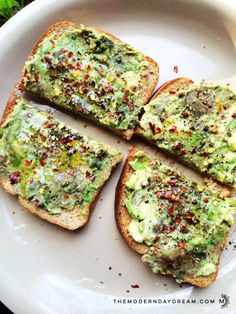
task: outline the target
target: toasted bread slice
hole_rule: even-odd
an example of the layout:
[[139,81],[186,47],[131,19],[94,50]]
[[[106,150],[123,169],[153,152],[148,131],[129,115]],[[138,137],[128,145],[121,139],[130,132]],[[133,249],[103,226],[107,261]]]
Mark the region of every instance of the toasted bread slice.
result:
[[9,99],[2,118],[0,131],[1,137],[0,142],[1,172],[0,185],[9,193],[17,196],[22,207],[43,219],[69,230],[75,230],[85,225],[89,220],[91,211],[99,196],[101,189],[110,176],[112,171],[121,160],[121,156],[116,150],[109,146],[96,141],[71,129],[47,113],[28,103],[23,99],[13,94]]
[[[25,90],[43,97],[55,104],[87,118],[120,134],[128,140],[132,137],[134,128],[137,124],[139,111],[147,103],[158,81],[158,64],[152,59],[126,44],[111,34],[95,27],[86,27],[66,21],[53,24],[38,40],[23,70],[22,77],[17,86],[20,90]],[[77,40],[76,45],[72,43]]]
[[[207,287],[216,279],[219,266],[220,256],[225,245],[230,227],[233,222],[236,209],[234,200],[229,198],[221,199],[217,198],[220,193],[215,194],[206,187],[197,184],[160,163],[158,160],[152,160],[143,153],[134,148],[130,152],[125,164],[116,189],[115,212],[116,223],[122,236],[132,250],[142,255],[142,260],[150,263],[150,258],[152,250],[159,247],[159,252],[158,259],[153,264],[156,268],[155,272],[174,276],[178,282],[185,282],[200,287]],[[214,237],[208,229],[203,232],[201,228],[212,221],[205,221],[207,215],[203,212],[211,209],[204,204],[211,204],[208,206],[215,206],[214,213],[218,211],[223,212],[228,210],[226,222],[222,216],[220,223],[215,221],[215,228],[220,230],[224,224],[224,231],[219,239],[211,247],[203,249],[204,238],[197,242],[193,242],[192,249],[188,242],[183,242],[184,238],[197,240],[200,233],[205,233],[205,239]],[[160,225],[155,225],[154,230],[151,221],[153,221],[148,211],[151,207],[145,209],[147,203],[152,204],[152,196],[157,194],[154,205],[156,210],[161,212],[157,214],[155,221],[161,221]],[[202,275],[199,269],[203,268],[199,259],[203,257],[216,262],[213,270],[206,275]],[[174,238],[180,245],[178,254],[172,248],[169,252],[161,251],[163,247],[163,238],[166,246],[172,243]],[[176,267],[186,263],[186,258],[190,266],[185,268],[186,274],[181,273],[181,278],[177,278],[178,270]],[[195,211],[191,201],[196,201],[194,192],[198,195],[197,206],[201,203],[200,214]],[[193,188],[192,196],[182,205],[181,204],[185,198],[191,196],[189,185]],[[189,207],[188,216],[185,217],[184,206]],[[180,187],[182,194],[170,194],[175,191],[178,192]],[[165,262],[168,267],[173,267],[173,274],[171,269],[165,269]],[[130,200],[132,198],[134,208],[131,209]],[[139,171],[149,174],[145,177]],[[159,184],[152,180],[155,176]],[[163,270],[157,267],[159,264],[163,266]],[[138,164],[136,161],[140,159],[143,163]],[[203,251],[197,251],[200,246]],[[144,194],[139,193],[143,188]],[[168,223],[173,220],[174,225]],[[164,225],[164,230],[159,227]],[[207,254],[213,254],[209,258]],[[169,194],[169,187],[172,192]],[[136,195],[139,202],[136,202]],[[198,237],[194,232],[198,232]],[[162,190],[163,194],[158,191]]]
[[236,146],[235,138],[236,126],[236,94],[226,86],[212,85],[205,82],[198,84],[194,84],[192,80],[185,78],[180,78],[168,82],[161,86],[153,96],[151,100],[144,108],[144,112],[135,131],[136,134],[175,158],[203,174],[219,182],[235,189],[236,185],[236,154],[235,150]]

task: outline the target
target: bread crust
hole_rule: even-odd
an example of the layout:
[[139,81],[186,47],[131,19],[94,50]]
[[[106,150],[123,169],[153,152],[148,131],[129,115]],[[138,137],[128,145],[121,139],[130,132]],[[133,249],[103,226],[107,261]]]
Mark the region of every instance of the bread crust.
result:
[[[118,228],[122,236],[130,248],[136,252],[142,255],[148,252],[149,248],[146,244],[136,242],[131,236],[128,231],[128,227],[132,219],[129,214],[125,206],[125,185],[128,175],[132,172],[132,168],[129,166],[129,162],[133,159],[133,157],[137,150],[136,148],[132,148],[127,158],[120,177],[119,181],[117,185],[116,193],[115,206],[115,217]],[[203,288],[209,286],[213,282],[214,282],[217,276],[219,267],[220,257],[219,258],[215,272],[208,276],[203,276],[195,277],[187,276],[184,282],[191,284],[198,287]],[[227,242],[227,235],[224,240],[220,245],[219,250],[221,254]]]
[[[99,198],[102,187],[98,190],[91,203],[85,206],[77,206],[71,211],[67,210],[63,210],[58,214],[51,214],[45,210],[32,204],[29,200],[23,198],[16,193],[8,178],[0,179],[0,186],[7,192],[13,195],[18,195],[18,200],[22,207],[33,214],[49,222],[57,225],[71,231],[75,230],[82,227],[87,224],[91,215],[91,210],[95,207],[96,203]],[[16,103],[17,98],[18,98],[16,94],[12,94],[9,99],[6,106],[0,125],[2,125],[6,120],[8,116],[12,111]],[[102,186],[104,186],[106,182],[109,178],[112,172],[121,160],[121,156],[118,156],[113,159],[111,167],[105,174],[106,176]]]
[[[146,60],[150,62],[151,66],[152,66],[153,74],[151,74],[147,77],[142,79],[143,90],[142,91],[141,96],[144,103],[145,104],[148,102],[158,81],[159,75],[159,67],[156,61],[154,61],[151,57],[144,55]],[[31,53],[29,57],[34,55],[37,51],[41,43],[44,39],[53,34],[59,37],[64,31],[69,30],[78,29],[82,26],[68,21],[62,21],[52,25],[47,29],[45,33],[42,34],[34,46]],[[112,130],[116,133],[121,135],[128,140],[132,138],[134,132],[134,128],[123,131],[116,130],[115,128],[102,124],[98,122],[98,124],[104,127]],[[99,33],[104,33],[114,41],[118,43],[123,43],[121,40],[112,34],[101,29],[96,27],[89,27]],[[24,78],[27,73],[24,67],[20,81],[16,85],[17,88],[22,91],[24,90]],[[77,113],[80,115],[84,117],[84,114]],[[94,120],[87,117],[87,119]]]

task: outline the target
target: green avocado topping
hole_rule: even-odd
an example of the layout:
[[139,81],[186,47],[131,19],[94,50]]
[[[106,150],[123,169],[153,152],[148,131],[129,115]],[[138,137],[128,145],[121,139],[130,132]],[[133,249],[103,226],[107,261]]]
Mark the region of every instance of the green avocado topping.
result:
[[196,277],[201,276],[208,276],[216,271],[216,267],[223,247],[225,238],[229,232],[230,228],[234,221],[234,216],[236,209],[236,199],[230,198],[219,198],[216,192],[210,190],[206,187],[195,182],[178,173],[156,160],[152,160],[141,151],[137,151],[130,163],[131,171],[126,182],[126,198],[125,205],[129,214],[132,218],[128,228],[129,233],[136,242],[148,244],[149,250],[147,254],[143,255],[142,260],[148,263],[154,273],[168,274],[174,276],[178,282],[182,282],[188,276]]
[[112,40],[109,36],[104,33],[99,33],[92,28],[82,26],[81,28],[64,32],[61,36],[52,35],[45,38],[41,43],[37,51],[29,60],[25,65],[26,73],[24,80],[25,89],[31,92],[39,94],[54,103],[73,111],[89,117],[104,125],[112,127],[122,131],[132,128],[137,124],[138,114],[143,104],[142,86],[143,78],[153,73],[151,63],[147,60],[143,54],[132,47],[117,40]]
[[208,174],[220,182],[233,185],[236,181],[236,177],[235,173],[236,167],[236,96],[234,92],[225,86],[201,84],[199,85],[192,85],[187,89],[176,92],[163,93],[144,107],[145,112],[142,117],[140,122],[141,132],[143,136],[152,140],[159,147],[177,156],[198,168],[200,171]]
[[55,214],[59,213],[63,210],[72,210],[76,205],[80,206],[90,203],[107,178],[107,174],[103,173],[120,154],[114,149],[77,132],[51,116],[48,112],[40,110],[37,106],[31,105],[21,98],[19,98],[14,108],[0,129],[0,154],[1,162],[0,173],[1,179],[8,178],[12,186],[17,194],[30,201],[36,206],[44,209],[50,213]]

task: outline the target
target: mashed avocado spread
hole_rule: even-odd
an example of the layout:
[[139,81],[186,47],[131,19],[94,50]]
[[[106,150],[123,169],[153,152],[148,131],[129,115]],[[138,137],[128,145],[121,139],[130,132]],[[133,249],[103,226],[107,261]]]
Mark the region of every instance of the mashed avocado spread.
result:
[[78,205],[83,205],[91,202],[98,191],[104,183],[104,178],[103,173],[119,153],[114,149],[77,132],[54,118],[47,111],[41,111],[38,107],[31,105],[21,98],[19,98],[14,108],[0,129],[0,154],[1,162],[0,173],[1,179],[8,178],[12,186],[17,194],[29,200],[36,206],[44,209],[53,214],[59,213],[63,210],[71,210]]
[[39,94],[56,104],[78,113],[89,117],[104,125],[110,126],[122,131],[132,128],[136,125],[139,111],[143,105],[142,95],[140,94],[143,78],[153,72],[150,63],[143,54],[132,47],[117,40],[112,40],[104,33],[99,33],[92,28],[80,26],[81,28],[64,32],[61,36],[52,35],[45,38],[41,43],[36,53],[26,63],[25,68],[27,73],[24,78],[24,83],[25,89],[31,92]]
[[201,172],[205,172],[222,183],[232,184],[236,183],[236,177],[235,173],[236,167],[236,96],[234,92],[225,86],[202,84],[198,85],[191,85],[188,89],[177,92],[161,93],[156,99],[152,101],[144,107],[145,112],[140,120],[141,134],[145,137],[152,140],[159,147],[172,153],[198,168]]
[[142,260],[150,265],[152,271],[156,273],[169,274],[175,277],[178,282],[182,282],[188,276],[196,277],[201,276],[208,276],[216,271],[216,267],[218,263],[219,257],[224,244],[224,240],[227,235],[234,220],[234,215],[236,211],[236,199],[230,198],[219,198],[217,194],[206,187],[195,182],[177,173],[161,163],[146,156],[142,151],[137,151],[130,162],[131,170],[126,182],[126,198],[125,205],[132,220],[128,227],[128,231],[135,241],[149,245],[149,250],[147,254],[143,255]]

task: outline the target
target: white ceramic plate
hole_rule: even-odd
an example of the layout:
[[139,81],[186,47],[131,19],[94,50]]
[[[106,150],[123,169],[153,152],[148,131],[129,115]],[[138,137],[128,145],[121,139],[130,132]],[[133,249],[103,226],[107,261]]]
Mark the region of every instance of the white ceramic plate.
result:
[[[0,299],[16,313],[30,314],[53,313],[61,314],[114,313],[174,313],[236,313],[236,251],[231,244],[223,254],[218,280],[207,289],[199,289],[186,285],[181,288],[172,279],[152,274],[148,268],[140,261],[140,257],[129,249],[118,233],[114,218],[114,199],[115,187],[121,171],[121,165],[116,171],[106,186],[87,226],[79,232],[68,232],[47,223],[22,210],[15,198],[0,191]],[[158,61],[160,68],[160,84],[167,80],[180,76],[186,76],[198,81],[202,79],[217,83],[229,83],[236,89],[236,5],[233,1],[147,0],[59,0],[37,0],[14,17],[0,30],[0,110],[3,111],[8,98],[20,76],[21,69],[37,37],[51,24],[61,19],[67,19],[76,22],[103,28],[138,48]],[[102,129],[80,119],[75,120],[70,116],[57,111],[56,115],[76,128],[119,149],[126,158],[130,144]],[[219,302],[222,293],[228,295],[230,304],[222,310]],[[179,304],[177,299],[194,299],[197,304]],[[154,154],[155,150],[147,146],[145,149]],[[138,284],[140,289],[131,288],[131,284]],[[173,66],[178,66],[179,74],[173,71]],[[135,143],[139,147],[144,147],[142,143]],[[235,232],[231,237],[231,242],[236,236]],[[162,303],[154,304],[157,299]],[[197,176],[189,171],[190,176]]]

